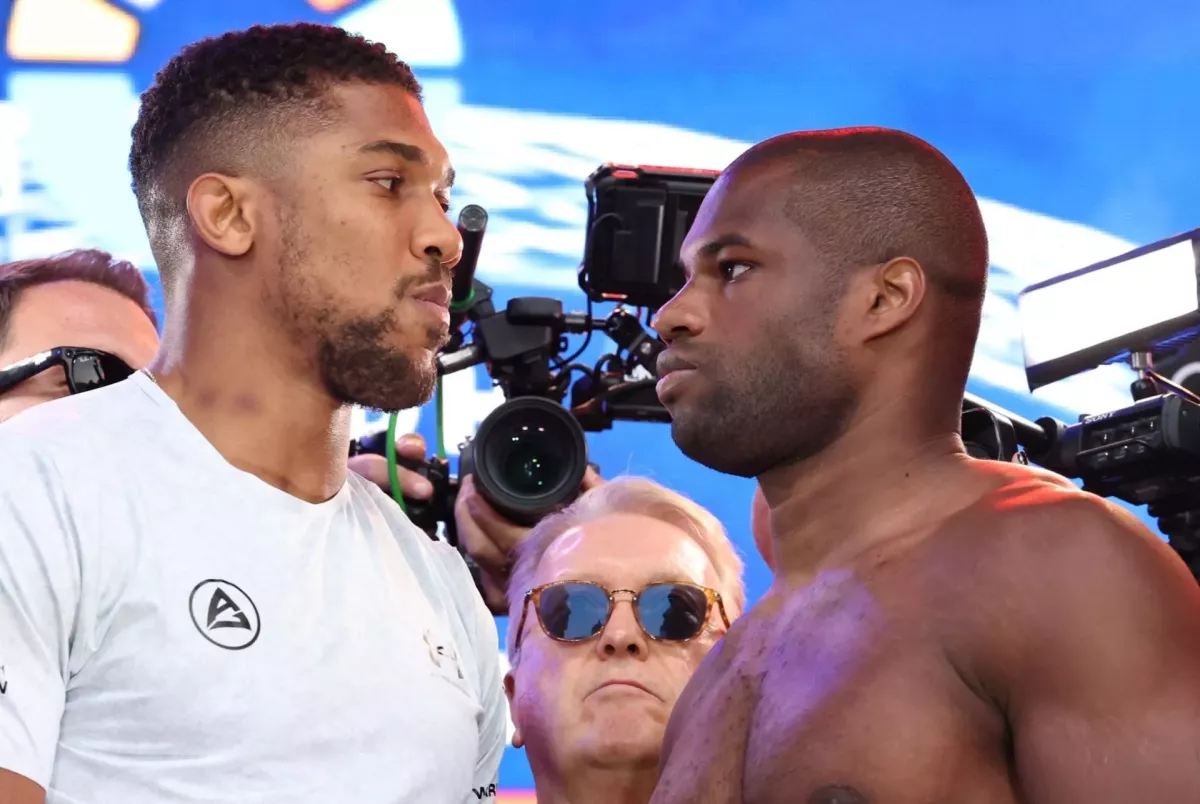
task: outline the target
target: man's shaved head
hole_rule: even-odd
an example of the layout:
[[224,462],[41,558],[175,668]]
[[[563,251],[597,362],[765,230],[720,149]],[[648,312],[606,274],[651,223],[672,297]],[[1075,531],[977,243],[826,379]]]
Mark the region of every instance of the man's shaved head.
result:
[[977,305],[983,303],[988,263],[987,238],[975,196],[963,176],[941,152],[922,140],[904,132],[876,127],[784,134],[754,146],[731,165],[729,171],[752,165],[772,165],[790,175],[793,188],[784,201],[784,211],[834,271],[885,263],[897,257],[907,256],[919,263],[939,290]]
[[986,235],[975,196],[958,170],[930,144],[898,130],[860,128],[786,134],[753,146],[724,171],[704,201],[682,250],[689,283],[660,313],[656,328],[671,345],[661,371],[695,365],[660,385],[660,397],[672,414],[674,439],[686,453],[705,464],[733,474],[756,476],[779,464],[816,456],[841,437],[864,404],[909,397],[925,420],[905,423],[921,430],[939,426],[959,407],[978,331],[988,264]]

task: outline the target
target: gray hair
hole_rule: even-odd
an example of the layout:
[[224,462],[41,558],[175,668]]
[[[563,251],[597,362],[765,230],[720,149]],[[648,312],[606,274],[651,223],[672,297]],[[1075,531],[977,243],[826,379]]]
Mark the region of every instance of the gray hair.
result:
[[525,594],[533,587],[537,569],[544,554],[557,539],[574,528],[612,514],[629,514],[646,516],[676,526],[688,533],[704,551],[717,574],[719,590],[730,621],[739,616],[745,604],[745,590],[743,580],[743,564],[720,521],[704,508],[686,497],[646,478],[623,476],[604,483],[587,491],[568,507],[541,520],[515,549],[516,559],[508,583],[509,622],[507,648],[510,664],[515,662],[519,623]]

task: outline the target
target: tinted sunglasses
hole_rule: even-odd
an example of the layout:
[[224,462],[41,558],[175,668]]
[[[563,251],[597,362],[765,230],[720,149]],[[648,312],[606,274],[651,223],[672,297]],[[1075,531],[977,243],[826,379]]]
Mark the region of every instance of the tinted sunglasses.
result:
[[134,371],[123,360],[111,354],[95,349],[72,347],[57,347],[0,369],[0,393],[6,392],[21,383],[53,367],[60,366],[64,368],[68,387],[71,394],[81,393],[116,383],[129,377]]
[[544,634],[557,641],[572,643],[586,641],[599,635],[610,620],[618,594],[630,594],[637,622],[647,637],[655,641],[686,642],[698,636],[706,626],[715,603],[727,630],[730,625],[720,593],[708,588],[688,583],[676,582],[650,584],[640,592],[629,590],[608,590],[599,584],[580,581],[558,581],[529,590],[524,597],[522,615],[518,627],[516,648],[518,647],[531,603]]

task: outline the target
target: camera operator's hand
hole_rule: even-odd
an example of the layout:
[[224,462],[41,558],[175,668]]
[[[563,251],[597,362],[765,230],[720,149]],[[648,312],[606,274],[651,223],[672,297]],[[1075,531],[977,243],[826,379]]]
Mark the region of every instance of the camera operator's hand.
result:
[[[375,484],[387,493],[391,493],[388,471],[388,463],[385,457],[373,454],[361,454],[349,458],[347,465],[350,470]],[[413,499],[428,500],[434,491],[430,482],[418,474],[401,466],[397,466],[397,474],[402,494]],[[426,461],[426,444],[420,434],[410,433],[397,438],[396,443],[397,456],[419,461]]]
[[[461,479],[455,507],[455,519],[459,544],[480,568],[480,580],[485,602],[494,614],[506,614],[508,609],[506,595],[515,547],[528,535],[530,529],[510,522],[497,512],[475,489],[472,475]],[[581,486],[584,491],[604,483],[603,479],[589,466]]]

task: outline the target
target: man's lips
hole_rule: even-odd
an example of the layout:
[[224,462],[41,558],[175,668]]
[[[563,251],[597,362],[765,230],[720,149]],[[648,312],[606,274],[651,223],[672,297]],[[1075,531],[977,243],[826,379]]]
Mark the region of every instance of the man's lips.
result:
[[656,392],[660,401],[666,404],[671,390],[695,372],[697,368],[695,364],[670,351],[665,351],[659,355],[656,365],[656,372],[659,379],[656,385]]
[[695,364],[686,360],[673,351],[667,350],[659,354],[656,364],[656,374],[659,379],[663,379],[673,372],[680,371],[693,370],[697,368]]
[[640,690],[654,697],[660,698],[647,687],[639,682],[631,679],[611,679],[604,682],[596,688],[596,692],[611,687],[627,687]]
[[448,285],[439,284],[435,284],[426,287],[413,294],[413,298],[441,307],[448,309],[452,298],[451,290]]
[[423,305],[434,315],[441,319],[444,325],[448,326],[452,320],[449,307],[452,299],[450,286],[438,283],[423,288],[412,294],[412,298]]

